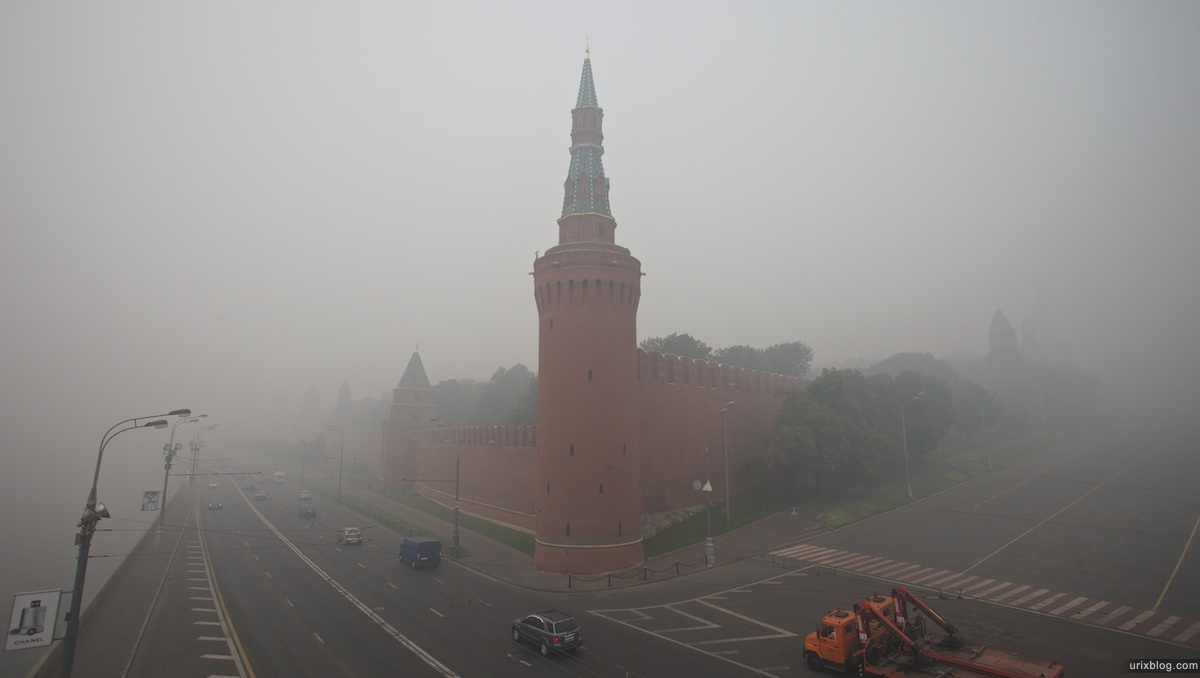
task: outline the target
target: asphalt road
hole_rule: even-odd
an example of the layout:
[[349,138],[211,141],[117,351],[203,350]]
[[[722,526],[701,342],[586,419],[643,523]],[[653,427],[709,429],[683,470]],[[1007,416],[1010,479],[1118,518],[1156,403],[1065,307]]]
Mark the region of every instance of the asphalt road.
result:
[[1200,438],[1200,421],[1109,418],[1086,434],[1064,439],[1007,468],[1000,469],[908,507],[848,527],[815,540],[820,545],[888,558],[1112,601],[1148,610],[1155,608],[1191,619],[1200,619],[1200,557],[1191,538],[1200,515],[1200,455],[1196,455],[1196,440]]
[[[257,501],[229,480],[205,492],[201,504],[218,491],[226,508],[200,512],[202,561],[210,564],[216,586],[213,598],[230,625],[245,676],[371,676],[396,674],[438,676],[804,676],[803,639],[823,613],[889,587],[885,582],[850,573],[823,577],[816,568],[754,558],[663,582],[601,592],[543,593],[500,582],[448,561],[436,570],[413,570],[396,560],[400,537],[372,526],[362,547],[335,544],[335,528],[348,524],[370,527],[362,518],[316,499],[317,521],[298,518],[297,487],[271,484],[269,499]],[[839,548],[975,572],[1086,594],[1105,595],[1150,607],[1161,593],[1195,521],[1196,503],[1188,500],[1189,480],[1200,476],[1187,453],[1188,428],[1161,429],[1154,444],[1144,430],[1118,426],[1093,438],[1064,441],[1022,462],[905,509],[822,537],[820,542]],[[1198,658],[1193,651],[1146,638],[974,600],[938,600],[933,604],[970,638],[1062,660],[1071,675],[1118,675],[1130,659],[1144,657]],[[584,630],[584,648],[575,654],[546,658],[508,636],[513,617],[554,606],[578,616]],[[1186,559],[1163,601],[1187,615],[1197,576]]]

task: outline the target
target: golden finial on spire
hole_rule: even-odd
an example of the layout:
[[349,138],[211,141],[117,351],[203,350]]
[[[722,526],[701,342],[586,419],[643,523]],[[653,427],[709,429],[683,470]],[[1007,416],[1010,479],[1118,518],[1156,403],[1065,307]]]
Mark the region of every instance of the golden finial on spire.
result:
[[419,351],[419,345],[415,345],[414,348],[414,353],[418,353]]
[[585,36],[585,60],[590,60],[590,49],[589,40],[587,36]]

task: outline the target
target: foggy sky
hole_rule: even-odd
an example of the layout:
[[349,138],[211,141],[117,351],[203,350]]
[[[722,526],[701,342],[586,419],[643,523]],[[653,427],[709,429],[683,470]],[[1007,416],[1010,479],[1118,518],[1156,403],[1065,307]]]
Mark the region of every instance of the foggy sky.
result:
[[802,341],[814,348],[816,364],[909,351],[986,353],[991,316],[999,306],[1018,329],[1041,288],[1080,368],[1110,376],[1196,374],[1200,330],[1197,216],[1200,212],[1200,6],[1194,2],[1040,3],[373,3],[5,3],[0,6],[0,292],[6,456],[69,453],[90,460],[102,431],[119,419],[186,406],[228,423],[266,416],[282,391],[295,409],[311,386],[329,408],[344,378],[357,400],[391,391],[417,344],[431,379],[478,378],[519,362],[537,371],[536,313],[529,274],[536,253],[556,244],[571,126],[585,46],[589,46],[604,126],[616,239],[644,263],[638,339],[684,331],[715,347]]

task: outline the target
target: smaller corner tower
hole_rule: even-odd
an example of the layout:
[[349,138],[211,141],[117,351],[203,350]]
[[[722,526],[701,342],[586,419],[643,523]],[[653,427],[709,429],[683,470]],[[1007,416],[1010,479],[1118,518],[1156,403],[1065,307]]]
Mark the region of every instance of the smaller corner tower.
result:
[[639,564],[644,557],[640,526],[641,507],[638,426],[636,315],[640,295],[641,263],[615,241],[616,224],[609,209],[609,184],[603,169],[603,112],[597,102],[590,57],[586,52],[577,101],[572,113],[570,159],[556,244],[534,262],[534,295],[539,317],[539,370],[535,566],[546,571],[587,574],[618,570]]
[[405,478],[412,478],[416,473],[416,433],[432,426],[431,420],[435,418],[437,410],[436,392],[429,382],[419,352],[416,347],[398,384],[393,390],[393,400],[389,419],[382,421],[382,449],[380,471],[380,484],[384,487],[396,487],[401,485]]

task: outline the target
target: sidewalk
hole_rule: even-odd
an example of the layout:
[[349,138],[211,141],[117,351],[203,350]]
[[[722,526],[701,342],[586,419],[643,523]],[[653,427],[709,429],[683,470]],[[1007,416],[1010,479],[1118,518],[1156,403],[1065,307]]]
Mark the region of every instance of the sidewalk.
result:
[[[487,576],[530,589],[546,591],[589,590],[638,585],[689,574],[705,568],[704,544],[700,543],[647,559],[642,566],[609,575],[564,575],[541,572],[533,567],[532,557],[480,534],[460,526],[460,546],[470,554],[461,558],[457,562]],[[823,513],[857,500],[905,486],[904,477],[883,479],[872,487],[857,487],[812,499],[795,507],[796,515],[787,510],[713,538],[717,567],[751,557],[767,556],[771,551],[816,537],[829,531],[817,520]],[[452,523],[365,489],[344,483],[341,492],[407,522],[443,536],[453,534]],[[914,469],[914,478],[943,472],[959,464],[978,459],[994,450],[980,449],[937,460]],[[714,509],[713,522],[722,520],[718,510]],[[314,479],[331,489],[331,481]]]
[[[168,570],[181,530],[185,530],[194,497],[186,486],[171,496],[167,505],[165,526],[150,526],[144,536],[82,612],[77,637],[73,678],[118,678],[125,675],[159,593],[160,586]],[[63,642],[60,638],[29,674],[28,678],[51,678],[60,674],[63,658]],[[65,623],[59,622],[59,635],[65,634]],[[85,580],[85,590],[98,584],[89,585]]]

